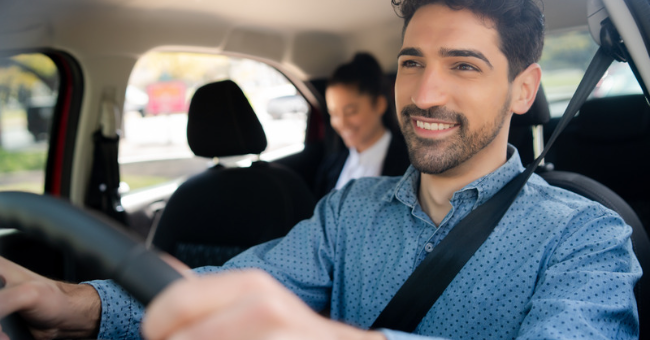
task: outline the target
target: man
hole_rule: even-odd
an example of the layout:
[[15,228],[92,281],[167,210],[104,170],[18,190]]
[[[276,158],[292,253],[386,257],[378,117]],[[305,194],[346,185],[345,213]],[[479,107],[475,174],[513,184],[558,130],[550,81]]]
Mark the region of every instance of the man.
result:
[[[542,16],[533,0],[475,1],[402,1],[399,5],[405,20],[403,46],[399,54],[396,87],[396,106],[413,165],[402,178],[366,178],[351,183],[320,201],[312,218],[300,223],[285,238],[254,247],[223,266],[196,269],[199,274],[241,268],[216,275],[192,276],[171,286],[151,304],[142,327],[147,339],[288,339],[333,338],[349,339],[486,338],[638,338],[638,321],[632,288],[642,272],[630,246],[630,228],[611,210],[549,185],[534,175],[495,230],[440,297],[412,335],[387,329],[366,331],[415,267],[465,215],[495,194],[501,187],[523,170],[517,152],[506,144],[510,115],[526,113],[535,97],[542,73],[536,63],[542,47]],[[92,282],[88,285],[69,285],[52,282],[2,260],[0,270],[9,286],[0,292],[0,316],[19,309],[43,338],[98,335],[102,338],[137,338],[143,309],[111,282]],[[315,313],[328,308],[332,321]]]

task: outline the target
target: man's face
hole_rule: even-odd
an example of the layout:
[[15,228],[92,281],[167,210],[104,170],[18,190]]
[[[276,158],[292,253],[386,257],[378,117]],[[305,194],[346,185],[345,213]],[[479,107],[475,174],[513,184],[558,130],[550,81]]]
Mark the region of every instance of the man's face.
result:
[[498,138],[507,140],[507,129],[501,129],[510,117],[511,85],[508,79],[508,61],[500,50],[498,33],[489,20],[482,20],[467,10],[455,11],[443,5],[425,5],[415,13],[405,32],[403,45],[398,58],[398,69],[396,83],[396,105],[401,128],[407,141],[411,162],[419,171],[430,174],[441,174],[465,166],[472,166],[472,160],[487,157],[499,148],[493,141]]

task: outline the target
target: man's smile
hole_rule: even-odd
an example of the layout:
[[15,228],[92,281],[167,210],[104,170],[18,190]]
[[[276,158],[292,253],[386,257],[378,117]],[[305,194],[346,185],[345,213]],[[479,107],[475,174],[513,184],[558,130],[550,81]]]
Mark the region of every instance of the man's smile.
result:
[[437,121],[420,117],[411,117],[412,124],[414,125],[414,129],[417,135],[424,137],[441,137],[447,134],[460,128],[460,124],[457,123]]
[[432,122],[433,123],[426,122],[422,120],[417,119],[413,119],[416,121],[416,127],[431,131],[442,131],[450,129],[455,127],[459,125],[459,124],[442,123]]

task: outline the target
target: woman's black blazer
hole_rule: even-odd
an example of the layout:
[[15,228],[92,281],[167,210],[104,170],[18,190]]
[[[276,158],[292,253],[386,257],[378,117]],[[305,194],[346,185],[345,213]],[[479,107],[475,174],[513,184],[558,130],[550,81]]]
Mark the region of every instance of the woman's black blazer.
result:
[[[331,191],[335,187],[350,151],[346,148],[345,149],[330,155],[324,159],[319,168],[316,177],[314,191],[318,198],[322,197]],[[402,135],[397,133],[393,133],[391,139],[383,165],[381,175],[384,176],[402,176],[410,164],[406,144]]]

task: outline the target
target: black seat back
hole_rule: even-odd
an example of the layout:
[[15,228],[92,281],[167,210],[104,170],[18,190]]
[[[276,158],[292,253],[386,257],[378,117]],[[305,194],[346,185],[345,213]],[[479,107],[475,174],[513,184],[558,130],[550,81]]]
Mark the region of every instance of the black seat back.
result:
[[643,95],[628,95],[623,96],[593,99],[585,102],[578,115],[558,138],[547,160],[554,164],[556,170],[576,172],[592,178],[610,188],[625,200],[635,211],[646,228],[650,228],[650,195],[646,192],[650,185],[650,157],[647,156],[650,149],[650,108]]
[[[171,197],[164,210],[153,235],[152,242],[154,246],[175,256],[190,266],[220,265],[235,255],[254,245],[283,236],[298,222],[312,215],[315,204],[315,199],[308,186],[301,177],[287,167],[277,164],[258,161],[245,168],[230,168],[217,165],[189,179],[181,185]],[[191,102],[188,114],[188,142],[195,155],[209,158],[262,153],[267,144],[263,129],[243,92],[231,80],[206,85],[197,90]]]

